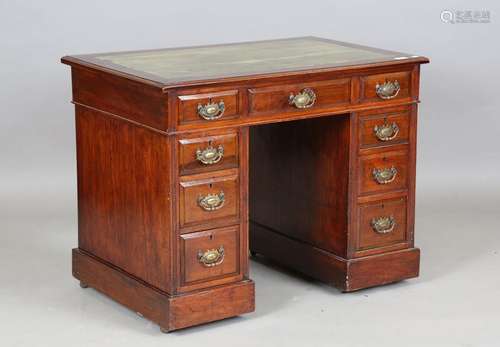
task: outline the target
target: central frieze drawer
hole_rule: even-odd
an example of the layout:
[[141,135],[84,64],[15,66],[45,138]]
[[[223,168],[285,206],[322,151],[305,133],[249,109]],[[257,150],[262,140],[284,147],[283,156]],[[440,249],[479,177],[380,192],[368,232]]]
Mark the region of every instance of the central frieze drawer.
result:
[[313,113],[318,110],[322,110],[344,104],[349,104],[351,96],[351,81],[349,78],[298,84],[292,84],[248,89],[249,107],[249,114],[252,116],[257,115],[280,114],[294,112],[309,112]]

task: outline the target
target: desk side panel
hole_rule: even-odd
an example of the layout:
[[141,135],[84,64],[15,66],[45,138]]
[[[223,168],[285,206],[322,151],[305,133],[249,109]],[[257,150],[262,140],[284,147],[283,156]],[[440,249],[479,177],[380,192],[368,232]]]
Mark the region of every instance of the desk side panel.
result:
[[167,131],[168,125],[168,96],[162,92],[161,88],[134,81],[120,76],[113,75],[109,73],[76,66],[72,68],[73,101],[77,104],[81,104],[96,109],[163,131]]
[[171,246],[172,229],[171,225],[170,148],[170,138],[156,132],[84,107],[76,106],[76,119],[78,175],[78,196],[79,248],[164,291],[171,292]]

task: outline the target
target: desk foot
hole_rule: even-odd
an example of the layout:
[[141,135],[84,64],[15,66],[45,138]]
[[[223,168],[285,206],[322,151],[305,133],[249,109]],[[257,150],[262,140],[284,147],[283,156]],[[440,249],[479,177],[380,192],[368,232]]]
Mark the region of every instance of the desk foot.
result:
[[79,249],[73,249],[73,276],[83,284],[88,285],[106,295],[144,317],[158,324],[162,332],[166,333],[171,331],[227,318],[255,311],[255,299],[254,282],[248,279],[238,282],[200,290],[178,295],[172,295],[159,290],[117,268],[110,266],[99,259]]
[[294,270],[336,287],[343,292],[350,292],[362,289],[391,283],[419,276],[420,249],[416,248],[411,248],[375,255],[352,259],[346,259],[326,251],[287,237],[280,233],[275,232],[259,224],[250,223],[250,244],[253,251]]

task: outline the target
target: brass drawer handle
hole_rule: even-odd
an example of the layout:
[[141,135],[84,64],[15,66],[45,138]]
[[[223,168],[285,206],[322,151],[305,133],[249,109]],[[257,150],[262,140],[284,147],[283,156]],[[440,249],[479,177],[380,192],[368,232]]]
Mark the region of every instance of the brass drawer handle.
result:
[[205,165],[212,165],[218,163],[223,157],[224,153],[224,149],[222,145],[220,145],[216,148],[215,148],[210,145],[208,147],[203,150],[199,149],[197,149],[196,154],[196,159],[200,162]]
[[384,217],[373,218],[371,221],[371,225],[374,231],[380,234],[384,234],[391,233],[394,229],[396,225],[396,224],[395,220],[393,216],[382,216]]
[[390,141],[396,138],[399,132],[399,128],[397,124],[394,122],[391,124],[386,123],[382,125],[376,125],[373,130],[377,138],[381,141]]
[[313,106],[316,100],[316,96],[315,92],[311,89],[310,88],[306,88],[296,95],[295,96],[292,92],[289,96],[289,104],[295,106],[295,107],[300,109],[309,108]]
[[384,168],[382,169],[374,168],[372,172],[373,176],[375,180],[378,184],[386,184],[390,183],[394,181],[396,177],[398,172],[396,168],[394,167],[390,167],[392,168]]
[[219,248],[215,249],[211,249],[207,250],[204,252],[200,250],[198,252],[198,260],[203,266],[208,267],[213,267],[222,264],[224,260],[224,248],[225,247],[221,246]]
[[204,105],[198,104],[197,109],[199,116],[206,120],[215,120],[221,118],[225,110],[225,105],[223,100],[222,99],[219,103],[215,103],[210,100],[209,101],[206,105]]
[[400,90],[400,86],[399,82],[397,80],[393,81],[387,81],[382,84],[377,83],[376,88],[376,92],[379,97],[383,99],[390,99],[395,98],[398,94]]
[[203,209],[206,211],[214,211],[219,209],[222,208],[225,202],[225,196],[223,191],[219,192],[221,193],[215,194],[209,194],[205,196],[200,196],[198,199],[198,205]]

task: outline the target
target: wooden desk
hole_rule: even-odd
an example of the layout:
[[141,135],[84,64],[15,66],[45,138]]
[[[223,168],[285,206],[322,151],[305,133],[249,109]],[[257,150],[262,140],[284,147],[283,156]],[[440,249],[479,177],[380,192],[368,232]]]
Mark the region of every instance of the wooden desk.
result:
[[415,159],[420,64],[429,62],[427,58],[309,37],[225,45],[62,57],[62,62],[71,66],[76,122],[78,181],[78,248],[73,250],[73,274],[84,288],[89,285],[160,325],[162,331],[169,331],[254,311],[254,283],[249,277],[248,249],[346,291],[351,291],[419,276],[419,251],[414,245]]

